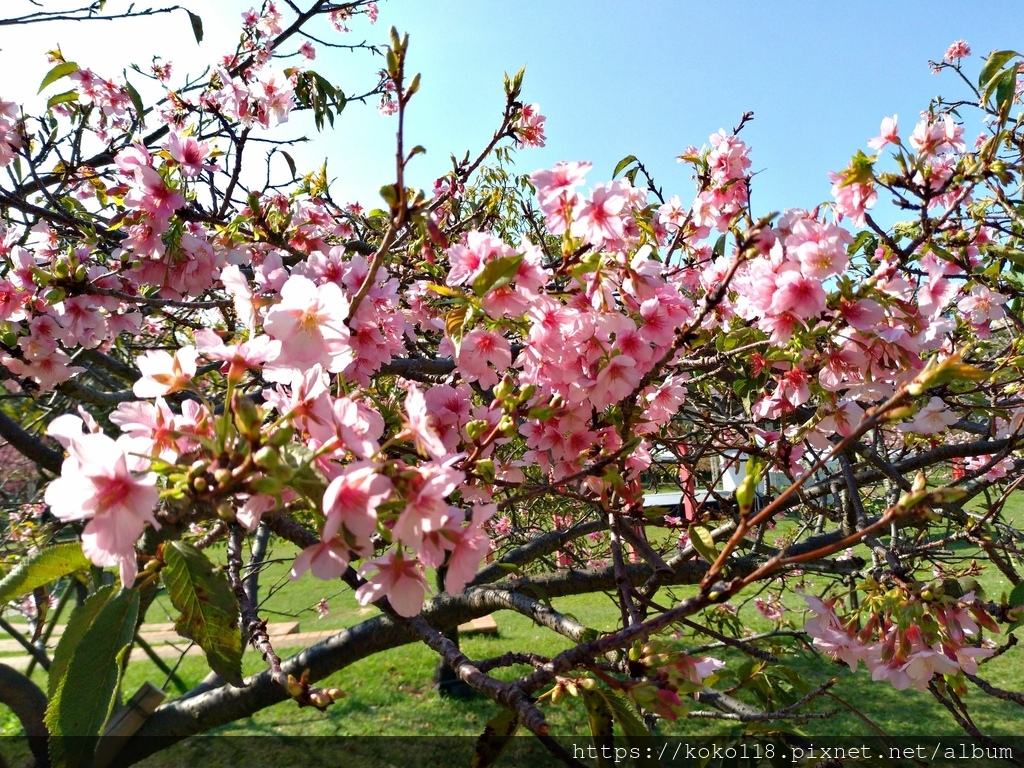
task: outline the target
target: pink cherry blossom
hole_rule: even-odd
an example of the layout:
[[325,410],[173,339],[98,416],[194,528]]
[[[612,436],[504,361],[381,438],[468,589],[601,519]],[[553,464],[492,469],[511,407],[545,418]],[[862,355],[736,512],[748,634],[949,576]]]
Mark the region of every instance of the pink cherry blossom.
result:
[[264,335],[259,335],[237,345],[225,345],[221,339],[213,330],[203,328],[193,332],[198,353],[209,360],[224,362],[221,371],[229,381],[238,382],[247,370],[258,370],[265,364],[278,358],[281,353],[281,342]]
[[440,459],[448,455],[445,447],[432,424],[432,419],[427,409],[426,401],[422,392],[415,384],[410,384],[405,402],[405,408],[407,416],[406,424],[408,433],[412,438],[419,452],[434,459]]
[[330,283],[317,286],[310,279],[297,275],[291,275],[280,289],[281,301],[269,310],[264,321],[264,327],[268,335],[282,343],[281,354],[264,373],[276,381],[286,381],[293,371],[303,371],[316,364],[322,365],[329,373],[341,372],[353,359],[349,339],[350,333],[345,321],[349,303],[338,284]]
[[291,578],[295,580],[308,570],[315,577],[322,580],[331,580],[339,578],[347,569],[349,564],[349,553],[347,545],[340,538],[331,538],[309,547],[300,552],[293,563],[290,573]]
[[919,411],[911,421],[899,426],[900,431],[912,432],[922,435],[933,435],[945,433],[954,424],[958,421],[957,415],[945,405],[940,397],[932,397],[926,406]]
[[80,419],[65,416],[54,428],[53,435],[65,441],[69,454],[63,463],[60,476],[46,488],[45,499],[53,514],[60,520],[89,520],[82,534],[83,550],[93,563],[102,567],[114,565],[119,566],[122,584],[127,588],[134,583],[137,567],[134,545],[148,522],[155,528],[161,527],[152,514],[158,498],[155,475],[137,472],[141,467],[138,461],[127,456],[122,446],[102,433],[83,434]]
[[216,167],[203,163],[212,151],[207,143],[201,143],[191,136],[182,136],[173,131],[164,145],[170,155],[179,165],[182,175],[189,179],[199,175],[204,170]]
[[597,247],[620,241],[624,233],[624,226],[621,214],[627,202],[611,184],[597,184],[590,197],[582,200],[574,214],[574,220],[571,227],[571,234]]
[[950,62],[971,56],[971,49],[968,43],[964,40],[960,39],[951,44],[946,51],[944,55],[944,61]]
[[497,384],[501,374],[511,365],[511,348],[508,341],[497,333],[475,328],[463,337],[458,356],[459,369],[467,382],[479,382],[481,387],[488,389]]
[[428,586],[421,566],[416,560],[408,559],[401,550],[394,550],[381,557],[367,561],[359,570],[361,577],[376,570],[366,583],[357,589],[355,596],[360,605],[366,606],[386,596],[394,610],[401,616],[412,617],[418,614],[421,609]]
[[826,295],[819,279],[812,278],[802,273],[795,265],[787,264],[780,269],[769,309],[774,314],[790,313],[801,320],[808,320],[821,314],[825,309]]
[[544,124],[546,119],[540,112],[537,103],[523,106],[520,114],[515,123],[516,136],[515,140],[518,147],[541,147],[545,146]]
[[641,374],[636,365],[636,361],[628,355],[617,355],[611,359],[605,367],[599,372],[595,383],[589,394],[591,403],[599,410],[622,399],[632,393],[640,382]]
[[491,542],[484,528],[485,523],[489,520],[496,510],[496,505],[491,504],[478,506],[474,509],[470,523],[459,531],[454,546],[447,562],[447,569],[445,579],[445,590],[450,594],[456,594],[463,591],[467,583],[474,577],[482,559],[490,551]]
[[173,355],[163,350],[149,350],[135,360],[143,376],[133,384],[133,393],[140,398],[152,398],[165,396],[188,387],[197,370],[196,362],[198,353],[195,347],[187,346],[176,350]]
[[337,534],[342,525],[352,534],[362,540],[368,540],[376,528],[377,519],[376,510],[391,494],[392,482],[377,471],[376,467],[359,462],[346,467],[328,485],[323,498],[323,507],[326,518],[323,531],[325,540]]
[[899,144],[900,140],[898,134],[898,116],[894,114],[891,118],[887,117],[883,118],[880,127],[880,136],[868,140],[868,146],[876,151],[881,149],[888,144]]
[[536,188],[538,200],[544,206],[564,193],[573,193],[576,187],[583,183],[586,173],[592,168],[592,164],[588,162],[570,162],[560,161],[550,170],[539,170],[529,175],[531,182]]

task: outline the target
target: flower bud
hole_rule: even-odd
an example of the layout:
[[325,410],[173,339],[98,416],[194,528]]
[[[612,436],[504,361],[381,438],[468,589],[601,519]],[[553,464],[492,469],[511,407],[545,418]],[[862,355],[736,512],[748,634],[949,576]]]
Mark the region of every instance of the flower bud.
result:
[[258,443],[260,439],[263,415],[255,404],[249,397],[235,393],[232,397],[231,404],[235,425],[239,433],[251,443]]
[[551,697],[551,702],[556,705],[560,703],[564,697],[564,689],[561,683],[557,683],[552,690]]
[[291,441],[294,435],[294,429],[289,426],[279,428],[270,435],[267,441],[270,445],[276,448],[282,447]]
[[490,425],[486,420],[472,420],[467,423],[465,427],[466,433],[470,439],[475,441],[484,435],[487,431]]
[[280,463],[280,458],[276,450],[269,446],[264,446],[255,453],[253,458],[258,467],[271,470],[275,469]]
[[256,493],[270,495],[275,495],[279,493],[283,490],[283,483],[279,478],[268,476],[264,476],[256,479],[250,483],[250,488]]
[[494,387],[492,390],[495,398],[499,400],[503,400],[509,397],[514,388],[514,383],[511,376],[505,375]]

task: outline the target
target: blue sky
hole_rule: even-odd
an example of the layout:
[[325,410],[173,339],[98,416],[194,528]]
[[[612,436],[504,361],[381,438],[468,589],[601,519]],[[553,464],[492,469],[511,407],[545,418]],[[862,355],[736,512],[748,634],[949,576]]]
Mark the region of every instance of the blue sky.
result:
[[[598,182],[610,175],[619,158],[632,153],[644,161],[660,185],[686,199],[693,190],[687,167],[674,159],[689,144],[702,145],[717,128],[734,126],[746,109],[756,113],[743,135],[753,147],[754,204],[757,211],[814,204],[829,195],[828,171],[844,168],[851,154],[877,133],[881,117],[897,113],[906,136],[932,96],[957,90],[952,77],[931,75],[927,61],[940,59],[950,42],[962,37],[972,45],[976,60],[967,66],[975,77],[983,54],[995,48],[1024,47],[1024,5],[1020,2],[638,2],[522,0],[514,4],[471,1],[396,0],[381,5],[381,22],[410,32],[412,66],[423,73],[422,89],[410,108],[410,140],[429,148],[421,169],[436,174],[451,152],[479,146],[501,107],[501,74],[527,64],[524,98],[539,103],[547,118],[547,148],[519,153],[524,171],[548,166],[560,159],[594,161],[589,180]],[[377,119],[349,124],[354,145],[368,145],[387,128]],[[966,134],[973,137],[981,126],[969,125]],[[340,163],[336,169],[343,178],[347,167]]]
[[[359,20],[345,37],[321,26],[318,33],[343,42],[384,41],[391,24],[411,35],[410,69],[422,73],[422,88],[410,107],[406,144],[423,144],[429,152],[413,161],[410,183],[426,187],[449,166],[448,156],[481,147],[495,126],[502,106],[502,73],[527,65],[524,99],[539,103],[547,118],[547,148],[520,152],[519,167],[528,172],[564,160],[592,160],[591,183],[608,178],[618,160],[631,153],[643,160],[666,191],[688,199],[693,189],[687,168],[673,160],[688,144],[702,145],[717,128],[734,126],[746,109],[756,113],[743,135],[753,148],[755,212],[812,205],[829,197],[828,171],[843,168],[852,153],[877,133],[881,118],[898,112],[902,134],[907,135],[932,96],[959,93],[952,77],[931,75],[927,61],[939,59],[952,41],[966,38],[975,54],[965,67],[975,78],[983,55],[994,48],[1024,48],[1024,4],[1020,0],[824,2],[689,1],[527,0],[507,4],[484,0],[383,0],[377,26]],[[251,2],[185,2],[205,18],[207,34],[202,47],[194,44],[184,15],[141,23],[111,47],[110,26],[81,24],[19,31],[0,27],[0,71],[24,75],[0,79],[0,96],[30,96],[46,68],[40,52],[57,41],[81,65],[118,73],[127,56],[144,63],[156,52],[185,68],[217,57],[235,41],[241,14]],[[294,152],[301,167],[329,158],[337,198],[377,206],[376,189],[393,180],[394,119],[380,116],[374,106],[352,105],[331,130],[316,136],[309,121],[296,118],[285,128],[293,136],[309,131],[312,141]],[[321,50],[312,66],[352,93],[370,84],[380,60]],[[973,137],[981,126],[969,122],[966,135]]]

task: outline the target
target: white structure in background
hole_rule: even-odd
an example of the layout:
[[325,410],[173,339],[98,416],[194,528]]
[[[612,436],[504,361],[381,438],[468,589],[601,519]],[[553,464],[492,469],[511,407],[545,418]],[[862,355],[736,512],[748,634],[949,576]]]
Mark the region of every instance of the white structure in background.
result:
[[[644,509],[656,509],[677,510],[682,517],[691,521],[695,516],[695,511],[702,507],[718,508],[719,501],[730,502],[734,498],[736,489],[746,476],[748,456],[738,451],[726,451],[709,457],[711,477],[715,479],[714,489],[710,489],[678,464],[676,456],[667,452],[660,452],[653,457],[652,468],[657,465],[672,470],[673,477],[678,476],[679,491],[652,491],[644,494]],[[762,479],[756,491],[755,509],[760,507],[771,495],[771,488],[787,487],[789,482],[784,473],[769,470]]]
[[[652,468],[659,467],[669,470],[680,490],[668,491],[653,490],[644,494],[644,508],[676,511],[687,520],[694,520],[696,510],[703,507],[718,508],[719,500],[730,504],[735,496],[736,489],[746,476],[746,469],[749,456],[739,451],[727,451],[707,457],[710,462],[710,477],[716,481],[712,489],[681,467],[676,456],[666,450],[653,455]],[[787,488],[791,483],[784,473],[770,470],[762,478],[756,490],[755,509],[759,508],[780,488]],[[830,460],[811,482],[819,482],[838,469],[838,461]],[[829,503],[838,504],[837,500],[831,499]]]

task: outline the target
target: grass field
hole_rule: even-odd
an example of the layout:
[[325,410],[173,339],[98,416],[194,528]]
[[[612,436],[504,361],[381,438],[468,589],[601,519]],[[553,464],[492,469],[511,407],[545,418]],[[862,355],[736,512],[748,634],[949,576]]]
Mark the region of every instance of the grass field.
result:
[[[414,644],[366,658],[332,675],[325,683],[342,689],[349,695],[324,713],[283,702],[216,731],[220,735],[250,736],[275,734],[279,736],[478,735],[497,708],[484,699],[457,700],[439,697],[431,685],[437,656],[424,646]],[[835,676],[834,698],[817,699],[814,711],[838,711],[833,718],[807,721],[802,730],[811,738],[844,737],[870,733],[874,726],[894,736],[923,736],[960,733],[946,710],[929,695],[912,690],[900,692],[885,683],[873,683],[863,666],[855,675],[844,665],[819,663],[804,649],[794,653],[780,647],[780,658],[811,688]],[[295,550],[278,547],[262,578],[264,593],[263,615],[271,621],[298,620],[302,631],[347,627],[376,614],[376,609],[359,607],[348,590],[307,577],[292,583],[286,574]],[[470,658],[481,659],[519,649],[551,656],[568,646],[568,641],[518,615],[506,612],[497,615],[498,635],[465,637],[461,646]],[[968,701],[977,724],[985,732],[1019,734],[1020,708],[972,690]],[[614,630],[619,620],[618,609],[608,596],[598,594],[554,600],[554,606],[599,630]],[[983,667],[981,675],[995,685],[1013,691],[1024,691],[1024,671],[1019,650],[1015,648]],[[559,707],[544,707],[556,735],[586,735],[586,713],[578,701],[567,697]],[[681,719],[676,722],[661,721],[660,730],[666,736],[712,735],[728,728],[730,724],[712,720]],[[123,687],[129,695],[146,680],[172,692],[164,675],[150,662],[130,664]],[[735,601],[744,628],[756,633],[773,627],[754,609],[752,592]],[[183,658],[176,672],[189,686],[201,681],[207,670],[201,657]],[[991,567],[978,580],[992,599],[1011,588],[1003,576]],[[803,600],[790,593],[784,620],[796,629],[804,625]],[[146,766],[181,765],[189,747],[179,747],[146,762]],[[158,598],[147,617],[154,623],[174,619],[168,603]],[[0,735],[14,736],[19,730],[13,716],[0,707]],[[250,650],[245,656],[245,673],[254,673],[264,667],[257,654]],[[314,605],[327,597],[331,613],[318,620]],[[740,660],[734,651],[717,651],[712,654],[724,660]],[[694,588],[677,588],[670,593],[678,599],[692,593]],[[705,643],[706,637],[686,638],[691,647]],[[806,576],[808,592],[814,590],[814,575]],[[1017,497],[1011,515],[1024,505]],[[293,650],[282,644],[281,656]]]

